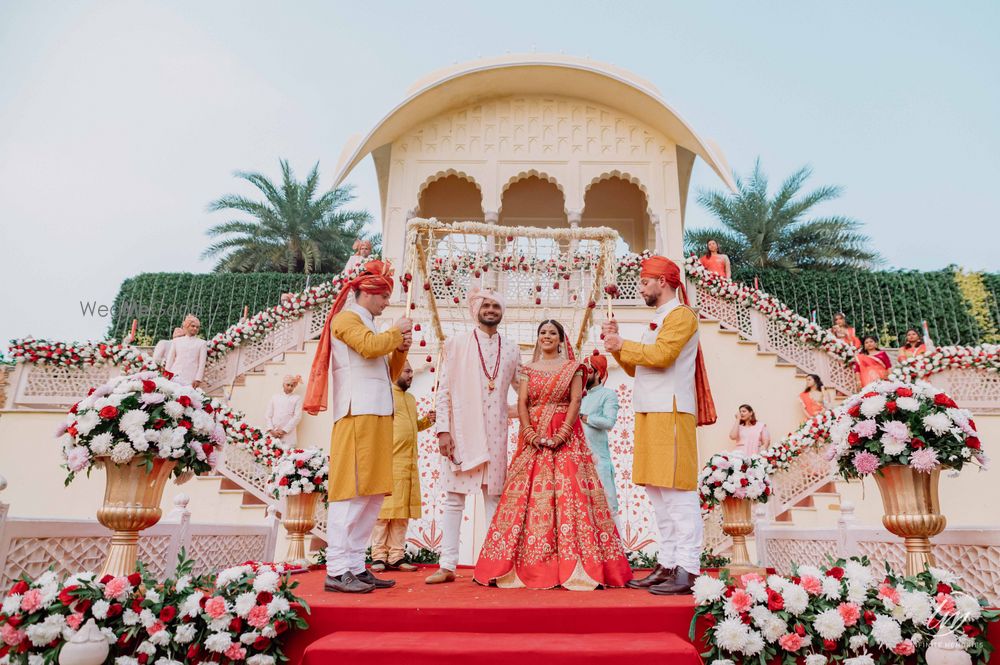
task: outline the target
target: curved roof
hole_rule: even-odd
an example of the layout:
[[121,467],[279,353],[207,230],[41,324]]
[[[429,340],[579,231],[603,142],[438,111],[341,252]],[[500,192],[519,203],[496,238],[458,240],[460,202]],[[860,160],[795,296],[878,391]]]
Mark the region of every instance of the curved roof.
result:
[[731,190],[736,187],[724,156],[714,143],[698,135],[690,125],[662,99],[655,86],[627,71],[595,61],[559,55],[526,54],[489,58],[438,70],[419,81],[407,91],[407,97],[386,115],[366,136],[353,136],[342,153],[336,172],[335,185],[339,185],[350,172],[365,156],[394,141],[411,128],[450,109],[463,107],[483,100],[514,94],[547,94],[586,99],[625,111],[640,121],[661,132],[677,144],[702,158]]

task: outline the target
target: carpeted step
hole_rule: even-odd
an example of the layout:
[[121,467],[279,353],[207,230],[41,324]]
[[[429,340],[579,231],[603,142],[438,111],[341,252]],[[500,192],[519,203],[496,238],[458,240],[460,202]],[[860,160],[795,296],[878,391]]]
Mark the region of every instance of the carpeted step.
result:
[[[303,656],[302,665],[324,665],[328,663],[370,665],[466,665],[471,662],[481,665],[508,665],[520,658],[522,663],[543,663],[547,665],[614,664],[631,661],[647,663],[668,663],[680,665],[700,665],[700,658],[696,647],[680,636],[667,632],[574,634],[568,633],[384,632],[368,631],[343,631],[327,635],[308,646]],[[558,626],[559,614],[551,614],[554,629]]]

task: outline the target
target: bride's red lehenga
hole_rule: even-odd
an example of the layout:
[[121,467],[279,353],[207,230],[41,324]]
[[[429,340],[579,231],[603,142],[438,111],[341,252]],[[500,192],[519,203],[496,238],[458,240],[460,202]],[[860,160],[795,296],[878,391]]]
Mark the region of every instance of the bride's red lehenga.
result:
[[[495,582],[499,587],[545,589],[561,586],[573,590],[592,590],[599,586],[620,587],[632,579],[632,573],[618,535],[579,420],[573,425],[571,440],[557,449],[538,448],[525,444],[522,434],[509,469],[501,498],[474,571],[474,579],[483,585]],[[570,401],[572,379],[583,371],[579,363],[571,360],[552,373],[525,367],[528,383],[528,402],[531,422],[541,437],[553,437],[565,420]]]

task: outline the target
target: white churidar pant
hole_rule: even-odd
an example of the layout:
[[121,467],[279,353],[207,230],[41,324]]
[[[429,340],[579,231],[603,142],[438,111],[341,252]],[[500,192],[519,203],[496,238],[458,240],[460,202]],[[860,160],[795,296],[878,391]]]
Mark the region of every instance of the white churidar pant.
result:
[[653,507],[659,533],[659,544],[658,563],[665,568],[678,566],[695,575],[700,574],[700,558],[703,542],[703,524],[697,492],[650,486],[646,486],[646,491]]
[[349,571],[356,574],[365,572],[365,553],[384,498],[384,494],[361,496],[329,503],[327,533],[328,540],[327,555],[327,574],[331,576],[339,576]]

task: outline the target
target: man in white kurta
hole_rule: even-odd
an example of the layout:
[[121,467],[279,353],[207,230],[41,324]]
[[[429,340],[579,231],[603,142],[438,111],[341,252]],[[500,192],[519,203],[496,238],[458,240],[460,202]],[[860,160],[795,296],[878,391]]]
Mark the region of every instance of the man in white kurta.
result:
[[165,366],[167,370],[173,374],[172,380],[183,385],[190,385],[195,388],[201,387],[207,360],[207,344],[204,340],[197,337],[200,327],[200,320],[190,313],[185,319],[182,326],[185,334],[174,339],[167,354]]
[[446,343],[436,399],[436,427],[442,459],[441,478],[447,493],[444,514],[440,568],[426,580],[429,585],[454,581],[458,558],[462,520],[467,495],[483,492],[487,523],[491,521],[503,489],[507,467],[508,409],[508,388],[515,388],[520,364],[520,353],[515,341],[503,339],[497,329],[503,315],[503,302],[499,294],[473,289],[469,294],[469,310],[476,324],[472,331],[449,338]]
[[279,447],[285,450],[295,449],[297,445],[297,427],[302,417],[303,411],[303,397],[294,392],[301,379],[300,375],[286,375],[283,380],[283,392],[273,396],[268,406],[265,420],[267,433],[277,440]]
[[178,327],[173,330],[171,339],[163,339],[158,341],[154,348],[152,356],[153,360],[158,363],[165,363],[167,356],[172,345],[172,340],[185,335],[184,328]]

